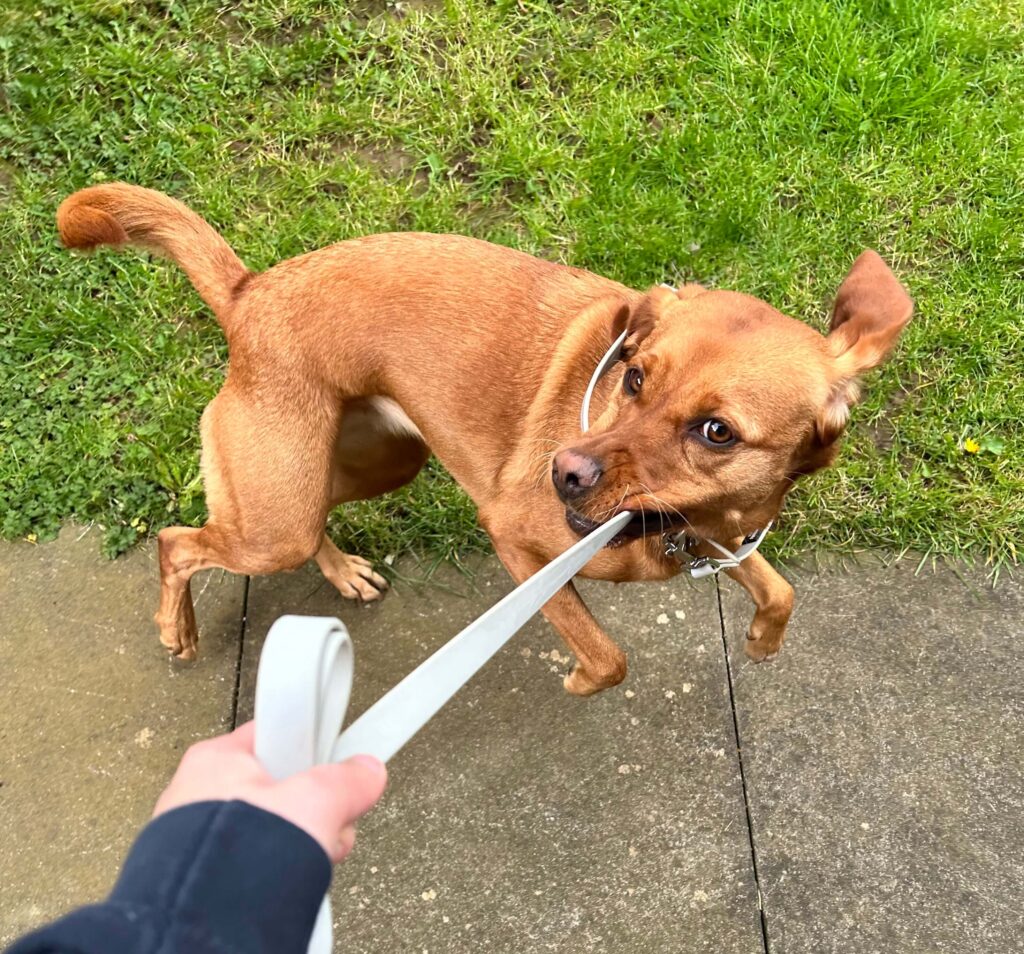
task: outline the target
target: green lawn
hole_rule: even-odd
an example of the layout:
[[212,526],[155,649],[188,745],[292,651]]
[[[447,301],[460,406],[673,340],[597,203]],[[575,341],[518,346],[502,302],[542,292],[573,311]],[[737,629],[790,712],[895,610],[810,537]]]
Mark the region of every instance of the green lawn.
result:
[[[0,513],[3,536],[46,538],[71,516],[104,524],[111,553],[168,523],[202,521],[197,425],[200,412],[221,382],[225,352],[219,330],[177,268],[130,252],[74,257],[58,249],[52,215],[63,196],[89,183],[116,178],[163,189],[191,204],[220,228],[250,267],[258,268],[346,237],[400,228],[467,233],[594,270],[637,287],[685,279],[744,290],[822,328],[831,296],[858,251],[873,246],[892,262],[917,299],[918,313],[893,363],[871,380],[837,469],[808,479],[791,497],[774,552],[874,547],[969,555],[1002,565],[1016,561],[1024,511],[1022,330],[1024,203],[1024,3],[772,0],[566,2],[252,3],[74,0],[9,1],[0,17]],[[414,547],[445,554],[484,544],[469,502],[439,469],[390,498],[347,509],[335,537],[376,557]]]

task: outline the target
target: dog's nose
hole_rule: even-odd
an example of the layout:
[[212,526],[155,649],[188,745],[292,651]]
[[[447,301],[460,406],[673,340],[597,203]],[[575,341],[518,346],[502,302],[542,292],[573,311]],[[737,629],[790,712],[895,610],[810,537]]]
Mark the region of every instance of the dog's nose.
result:
[[603,474],[601,463],[595,458],[571,449],[559,451],[554,457],[552,471],[552,479],[559,496],[564,502],[580,498],[595,486]]

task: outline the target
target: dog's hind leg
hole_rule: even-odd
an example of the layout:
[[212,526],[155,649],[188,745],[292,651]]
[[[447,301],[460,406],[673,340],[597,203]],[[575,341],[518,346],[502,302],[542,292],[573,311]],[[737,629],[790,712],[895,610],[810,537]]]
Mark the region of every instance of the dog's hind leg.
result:
[[[395,403],[381,397],[347,400],[335,452],[331,484],[331,506],[351,501],[372,498],[399,488],[413,479],[429,457],[430,451],[418,430]],[[379,599],[387,586],[386,581],[364,557],[343,553],[326,534],[315,558],[323,574],[345,598],[371,601]]]
[[202,423],[203,465],[209,520],[203,528],[170,527],[160,532],[158,541],[161,581],[160,607],[156,615],[162,643],[181,659],[193,659],[197,652],[198,636],[190,591],[190,578],[200,570],[216,566],[241,574],[266,574],[300,566],[320,551],[329,504],[331,457],[338,428],[338,412],[327,401],[289,409],[276,402],[268,408],[233,387],[230,381],[204,412]]
[[223,549],[210,541],[211,533],[216,535],[216,529],[208,525],[200,529],[179,526],[166,528],[158,533],[158,547],[161,587],[159,608],[154,618],[159,628],[161,643],[169,649],[173,655],[185,660],[194,659],[197,653],[198,633],[190,585],[191,578],[195,573],[212,567],[225,566],[227,561],[221,556]]
[[251,575],[267,574],[299,567],[318,551],[323,534],[321,517],[317,524],[309,522],[304,529],[297,527],[275,540],[261,533],[257,539],[236,535],[236,524],[220,523],[212,516],[203,528],[169,527],[157,534],[161,582],[160,606],[155,618],[160,631],[160,640],[173,654],[184,660],[195,659],[198,646],[198,634],[190,588],[191,577],[199,571],[210,568],[222,568],[235,573]]
[[315,555],[315,559],[324,576],[339,592],[345,598],[367,602],[379,600],[387,588],[387,580],[375,571],[371,563],[363,557],[342,552],[325,532],[320,548]]

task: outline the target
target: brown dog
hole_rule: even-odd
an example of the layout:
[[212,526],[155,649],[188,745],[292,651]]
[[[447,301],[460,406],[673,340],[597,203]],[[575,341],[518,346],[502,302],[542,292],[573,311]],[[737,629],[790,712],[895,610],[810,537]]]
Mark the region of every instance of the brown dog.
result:
[[[210,521],[202,528],[171,527],[159,533],[161,604],[156,617],[164,646],[186,660],[197,653],[197,631],[189,587],[190,576],[209,566],[258,575],[299,566],[311,556],[344,597],[376,600],[386,583],[363,558],[341,553],[325,535],[327,512],[342,502],[381,495],[412,480],[432,451],[470,495],[502,561],[517,582],[528,577],[599,522],[622,509],[638,512],[632,524],[588,565],[583,575],[617,582],[666,579],[679,572],[680,562],[666,554],[662,533],[669,529],[731,545],[775,518],[794,479],[831,463],[862,373],[882,362],[912,315],[912,300],[876,253],[863,252],[840,288],[827,338],[749,295],[690,286],[637,292],[598,276],[470,238],[413,233],[380,235],[343,242],[252,275],[214,229],[184,205],[158,192],[123,184],[90,187],[67,198],[57,213],[61,239],[70,248],[133,244],[167,255],[182,267],[217,318],[229,342],[230,366],[224,387],[202,414],[203,468]],[[565,688],[584,696],[621,682],[626,672],[626,656],[597,624],[570,583],[543,610],[577,658]],[[757,553],[728,573],[750,593],[757,608],[744,649],[755,660],[771,659],[780,648],[794,599],[791,586]],[[622,330],[628,331],[619,373],[605,376],[595,392],[592,429],[580,434],[579,406],[594,367]]]

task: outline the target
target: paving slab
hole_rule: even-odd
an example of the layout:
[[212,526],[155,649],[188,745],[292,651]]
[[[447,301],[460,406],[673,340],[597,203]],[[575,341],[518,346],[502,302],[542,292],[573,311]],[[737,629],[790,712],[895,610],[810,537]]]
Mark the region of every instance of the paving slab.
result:
[[1021,913],[1024,909],[1024,668],[1020,647],[1024,629],[1024,587],[1005,579],[994,592],[981,572],[926,569],[917,574],[918,562],[907,560],[886,568],[878,564],[790,574],[799,599],[787,642],[777,662],[759,667],[744,660],[740,646],[751,611],[736,587],[723,588],[725,620],[732,652],[741,743],[771,953],[911,954],[956,951],[996,954],[1023,950]]
[[[630,653],[631,670],[626,685],[585,701],[568,696],[560,685],[569,654],[545,621],[531,622],[391,763],[391,783],[382,805],[362,822],[355,854],[336,871],[333,894],[338,952],[545,951],[672,951],[758,954],[763,950],[714,583],[697,587],[680,581],[667,585],[582,584],[587,602]],[[355,642],[356,671],[351,718],[512,587],[497,560],[476,565],[475,588],[449,567],[426,589],[400,583],[381,604],[360,609],[341,600],[315,569],[251,581],[239,715],[251,713],[254,673],[262,640],[271,622],[284,612],[340,616]]]
[[158,643],[152,617],[158,594],[158,574],[154,548],[141,548],[114,562],[100,556],[100,533],[69,527],[52,544],[0,544],[0,832],[0,945],[76,906],[102,898],[111,887],[127,849],[184,751],[193,741],[231,727],[245,580],[215,571],[193,581],[204,651],[196,664],[172,662]]

